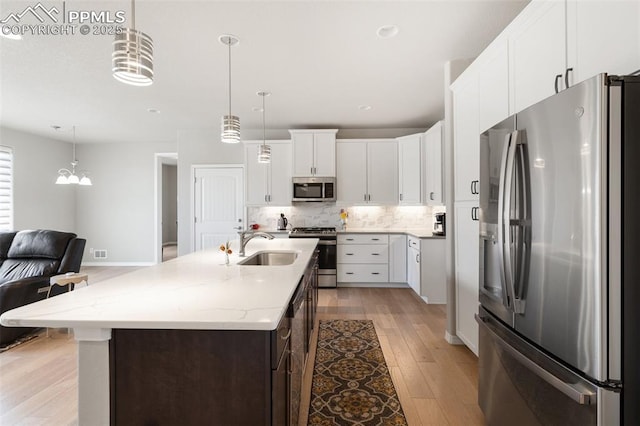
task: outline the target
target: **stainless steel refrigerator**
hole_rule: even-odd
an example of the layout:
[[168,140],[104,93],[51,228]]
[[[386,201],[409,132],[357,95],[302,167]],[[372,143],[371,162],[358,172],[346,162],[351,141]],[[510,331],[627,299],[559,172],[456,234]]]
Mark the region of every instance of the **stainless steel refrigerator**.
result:
[[489,425],[596,425],[640,424],[640,347],[640,282],[640,144],[640,78],[610,76],[601,74],[540,102],[513,116],[482,134],[480,145],[480,309],[476,319],[479,324],[479,403]]

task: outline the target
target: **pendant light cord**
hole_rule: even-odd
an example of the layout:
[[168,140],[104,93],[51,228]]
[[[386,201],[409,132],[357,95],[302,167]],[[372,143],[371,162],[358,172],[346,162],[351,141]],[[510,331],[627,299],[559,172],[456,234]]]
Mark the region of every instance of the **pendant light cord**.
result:
[[[72,166],[73,164],[73,163],[77,163],[76,154],[76,128],[77,127],[73,126],[73,159]],[[75,168],[75,165],[74,166]]]
[[131,28],[134,29],[135,29],[135,0],[132,0],[131,3]]
[[228,94],[229,98],[229,114],[227,115],[231,116],[231,46],[232,42],[231,37],[228,37],[228,84],[229,90]]
[[263,132],[263,145],[266,145],[266,135],[265,116],[265,101],[266,93],[263,93],[262,96],[262,104]]

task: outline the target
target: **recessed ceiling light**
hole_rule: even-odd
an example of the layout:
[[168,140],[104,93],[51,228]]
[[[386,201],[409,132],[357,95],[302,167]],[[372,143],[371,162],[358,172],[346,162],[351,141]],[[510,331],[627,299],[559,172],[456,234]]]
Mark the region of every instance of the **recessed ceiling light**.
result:
[[360,105],[359,104],[358,109],[364,111],[368,111],[372,109],[373,108],[369,105]]
[[158,109],[152,108],[148,108],[147,110],[149,113],[160,114],[161,111]]
[[399,31],[399,28],[395,25],[385,25],[377,29],[377,36],[384,39],[391,38],[397,35]]

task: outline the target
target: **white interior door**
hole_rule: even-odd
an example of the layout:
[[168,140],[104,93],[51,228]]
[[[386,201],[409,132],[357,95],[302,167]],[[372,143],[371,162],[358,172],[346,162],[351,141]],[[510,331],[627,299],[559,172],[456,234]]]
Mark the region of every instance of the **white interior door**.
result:
[[219,246],[229,240],[236,239],[238,231],[244,228],[244,211],[243,206],[244,194],[243,171],[241,167],[199,167],[194,169],[195,179],[194,202],[195,221],[194,232],[194,250],[200,250]]

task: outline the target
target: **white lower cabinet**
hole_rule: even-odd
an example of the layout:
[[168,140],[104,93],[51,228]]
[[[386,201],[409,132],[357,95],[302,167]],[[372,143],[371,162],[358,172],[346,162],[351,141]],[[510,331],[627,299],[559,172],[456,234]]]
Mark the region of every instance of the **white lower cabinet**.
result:
[[420,291],[421,296],[430,304],[447,304],[447,298],[445,260],[445,239],[441,238],[424,238],[420,240],[420,276],[421,278]]
[[338,264],[337,279],[338,282],[346,282],[375,283],[388,282],[388,264]]
[[443,304],[447,303],[446,285],[446,275],[444,266],[445,258],[445,240],[440,238],[420,238],[408,236],[407,281],[410,287],[428,303],[433,304]]
[[391,234],[388,236],[389,240],[389,282],[396,283],[407,283],[407,236],[403,234]]
[[408,236],[408,248],[407,271],[407,282],[412,289],[420,296],[421,277],[420,256],[420,240],[414,237]]
[[459,202],[454,204],[455,230],[455,245],[456,307],[456,334],[477,356],[478,352],[478,326],[474,317],[478,311],[479,283],[479,235],[478,222],[472,218],[476,217],[474,211],[478,208],[476,202]]
[[339,234],[337,240],[337,281],[345,283],[378,283],[389,282],[389,236],[386,234]]

